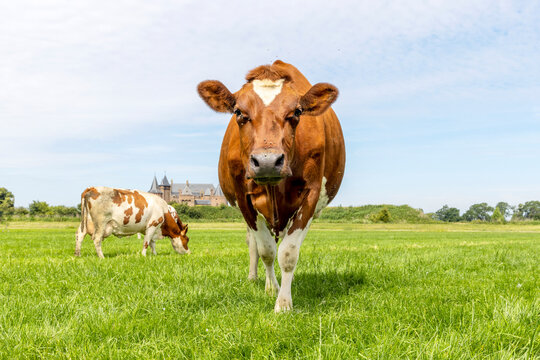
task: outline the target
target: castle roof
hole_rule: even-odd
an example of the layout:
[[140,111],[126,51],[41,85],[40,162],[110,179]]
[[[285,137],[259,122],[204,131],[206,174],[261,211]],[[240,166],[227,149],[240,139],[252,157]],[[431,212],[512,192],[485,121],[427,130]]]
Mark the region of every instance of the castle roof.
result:
[[161,193],[158,188],[158,185],[156,176],[155,175],[150,189],[148,192],[151,193],[157,194]]
[[224,195],[220,186],[221,185],[218,185],[214,194],[214,196],[224,196]]
[[182,190],[181,193],[183,195],[193,195],[192,191],[191,190],[189,185],[187,183]]
[[175,183],[171,187],[171,191],[175,196],[180,195],[189,195],[202,196],[208,190],[212,192],[215,188],[213,184],[207,184],[185,183],[183,184]]
[[204,191],[204,196],[211,196],[211,192],[210,188],[206,188],[205,193]]
[[166,176],[167,175],[165,175],[162,180],[161,185],[162,186],[170,186],[170,184]]

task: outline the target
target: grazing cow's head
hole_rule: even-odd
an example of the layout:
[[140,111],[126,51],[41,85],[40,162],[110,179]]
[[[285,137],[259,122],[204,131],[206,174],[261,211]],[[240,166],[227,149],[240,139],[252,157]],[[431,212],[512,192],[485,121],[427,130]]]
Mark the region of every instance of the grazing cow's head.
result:
[[165,215],[165,219],[162,227],[163,235],[171,238],[171,243],[174,250],[180,254],[190,253],[188,246],[189,239],[187,235],[188,228],[188,224],[183,225],[175,210],[171,211],[170,209]]
[[300,121],[310,121],[310,116],[317,116],[326,111],[338,96],[338,89],[329,83],[319,83],[313,86],[304,94],[297,91],[288,73],[280,68],[272,65],[264,65],[249,72],[246,77],[247,82],[240,90],[233,94],[220,81],[210,80],[202,82],[198,85],[198,92],[202,99],[215,111],[233,113],[239,128],[242,153],[247,178],[251,178],[258,184],[276,184],[286,177],[291,175],[290,164],[294,156],[294,142],[295,130]]
[[188,239],[187,233],[188,229],[188,225],[183,225],[178,219],[178,225],[180,232],[178,237],[172,238],[172,243],[174,250],[181,254],[190,253],[191,253],[188,247],[189,237]]

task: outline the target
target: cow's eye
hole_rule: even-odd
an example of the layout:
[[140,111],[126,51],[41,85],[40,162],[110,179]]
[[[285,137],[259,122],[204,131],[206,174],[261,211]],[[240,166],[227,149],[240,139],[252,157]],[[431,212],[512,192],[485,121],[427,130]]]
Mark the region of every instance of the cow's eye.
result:
[[243,125],[250,120],[248,116],[243,114],[241,110],[237,109],[233,111],[236,116],[236,120],[239,125]]
[[298,108],[296,110],[295,108],[293,115],[285,119],[289,122],[290,122],[293,127],[297,127],[296,126],[299,122],[299,118],[302,113],[302,110]]

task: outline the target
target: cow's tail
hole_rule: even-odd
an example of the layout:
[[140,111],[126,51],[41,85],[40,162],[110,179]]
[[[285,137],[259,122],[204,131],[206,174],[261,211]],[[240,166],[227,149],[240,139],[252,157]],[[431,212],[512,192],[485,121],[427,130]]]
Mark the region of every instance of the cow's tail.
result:
[[81,225],[80,225],[82,233],[86,233],[87,223],[88,205],[88,201],[86,191],[81,197]]

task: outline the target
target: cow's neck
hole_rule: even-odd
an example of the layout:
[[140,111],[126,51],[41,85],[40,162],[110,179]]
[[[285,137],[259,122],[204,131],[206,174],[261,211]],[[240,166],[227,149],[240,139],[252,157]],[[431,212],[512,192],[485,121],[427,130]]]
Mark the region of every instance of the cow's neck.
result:
[[279,220],[279,216],[276,191],[279,191],[276,185],[266,185],[267,197],[270,206],[271,212],[271,220],[270,224],[274,233],[275,238],[276,242],[278,241],[280,228]]
[[276,241],[279,235],[281,223],[280,220],[280,214],[278,210],[280,206],[278,194],[279,196],[280,189],[278,185],[257,185],[253,182],[249,182],[247,194],[254,211],[264,217],[270,228],[276,237]]

